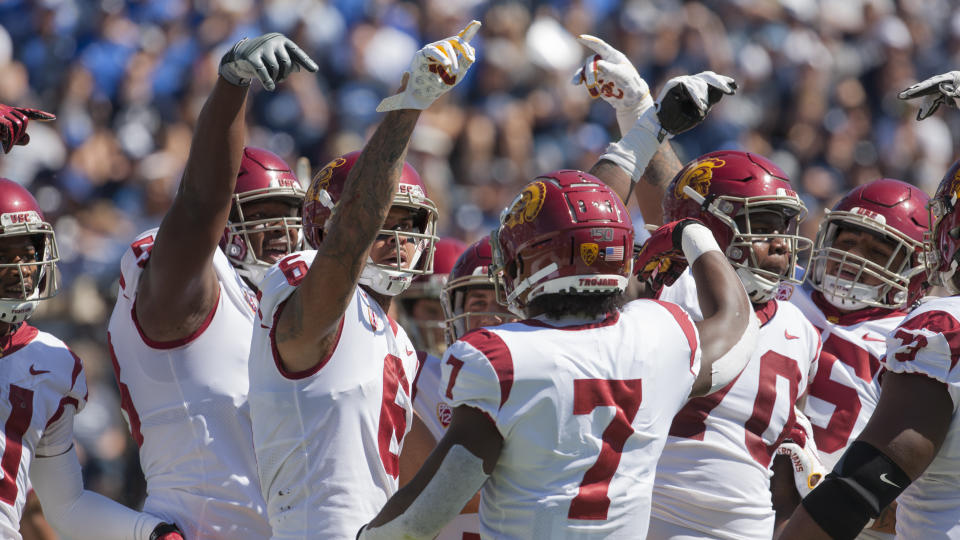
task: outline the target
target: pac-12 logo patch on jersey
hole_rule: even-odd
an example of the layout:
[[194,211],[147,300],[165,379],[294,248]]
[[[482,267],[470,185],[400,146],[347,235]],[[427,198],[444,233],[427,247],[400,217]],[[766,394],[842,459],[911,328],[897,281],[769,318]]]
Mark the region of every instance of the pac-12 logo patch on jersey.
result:
[[787,284],[781,283],[777,291],[776,295],[776,299],[780,301],[788,301],[792,297],[793,293],[793,287]]
[[726,164],[725,160],[717,158],[710,158],[692,165],[683,175],[675,187],[675,196],[680,199],[689,198],[684,192],[684,187],[689,186],[700,195],[707,196],[712,178],[712,169],[722,167]]
[[449,427],[452,420],[452,416],[453,412],[451,408],[448,404],[444,402],[440,402],[437,406],[437,417],[442,426],[445,428]]

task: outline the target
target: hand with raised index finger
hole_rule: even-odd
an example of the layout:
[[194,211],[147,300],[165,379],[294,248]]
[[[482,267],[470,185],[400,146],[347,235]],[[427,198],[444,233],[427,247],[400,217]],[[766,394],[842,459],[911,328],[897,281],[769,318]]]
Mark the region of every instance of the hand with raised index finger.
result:
[[269,33],[250,40],[245,38],[236,43],[232,49],[221,59],[219,74],[230,83],[239,86],[248,86],[254,77],[259,80],[265,89],[271,91],[275,89],[277,83],[283,81],[289,74],[302,68],[310,72],[317,72],[318,65],[292,41],[279,33]]
[[405,83],[397,94],[384,99],[377,108],[377,112],[382,112],[401,109],[426,109],[438,98],[460,82],[475,60],[475,50],[470,43],[482,24],[474,19],[462,30],[457,35],[426,45],[416,53],[405,76]]
[[584,34],[578,37],[578,42],[597,53],[585,60],[583,65],[575,73],[571,81],[575,85],[584,84],[592,98],[600,97],[615,109],[621,133],[628,131],[642,114],[654,104],[648,85],[625,55],[598,37]]
[[30,138],[26,131],[30,120],[45,121],[55,120],[56,116],[50,113],[37,109],[16,107],[0,104],[0,145],[5,153],[9,153],[14,145],[25,145],[29,142]]

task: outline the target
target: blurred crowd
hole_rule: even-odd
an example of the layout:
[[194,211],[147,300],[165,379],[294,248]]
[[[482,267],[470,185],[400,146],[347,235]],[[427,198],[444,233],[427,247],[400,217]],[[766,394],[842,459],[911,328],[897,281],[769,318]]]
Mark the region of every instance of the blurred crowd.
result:
[[469,242],[486,233],[518,187],[540,172],[566,167],[588,169],[609,142],[619,137],[612,109],[569,80],[588,53],[574,39],[580,33],[596,34],[627,54],[656,93],[669,77],[708,69],[736,77],[741,90],[718,105],[704,125],[672,141],[682,161],[717,149],[736,148],[765,154],[788,173],[811,213],[804,231],[812,238],[822,211],[855,185],[883,176],[909,181],[931,192],[953,159],[960,115],[938,115],[920,124],[913,119],[916,111],[894,97],[914,81],[960,67],[960,7],[950,0],[703,0],[695,3],[676,0],[426,0],[414,3],[385,0],[6,0],[0,3],[0,103],[41,108],[59,116],[54,123],[30,123],[31,143],[0,159],[0,174],[31,188],[56,231],[66,290],[31,322],[64,338],[85,362],[91,400],[77,421],[89,487],[136,507],[143,493],[135,449],[121,417],[105,330],[116,292],[119,257],[135,234],[158,224],[171,201],[188,154],[195,119],[214,82],[220,57],[239,38],[278,30],[297,42],[321,66],[317,77],[294,77],[271,94],[254,85],[249,102],[249,145],[271,149],[293,164],[304,155],[316,170],[336,155],[360,148],[378,118],[374,107],[397,86],[410,57],[421,45],[454,33],[473,17],[485,23],[474,43],[478,59],[464,83],[424,114],[412,140],[409,159],[421,173],[441,211],[440,231]]

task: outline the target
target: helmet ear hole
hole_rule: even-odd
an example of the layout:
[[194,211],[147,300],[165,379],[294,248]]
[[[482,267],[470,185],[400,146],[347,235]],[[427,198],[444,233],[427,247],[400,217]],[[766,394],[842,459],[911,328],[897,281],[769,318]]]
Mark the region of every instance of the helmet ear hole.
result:
[[522,258],[519,254],[516,259],[509,262],[505,265],[504,270],[507,277],[511,280],[515,280],[519,273],[522,268]]

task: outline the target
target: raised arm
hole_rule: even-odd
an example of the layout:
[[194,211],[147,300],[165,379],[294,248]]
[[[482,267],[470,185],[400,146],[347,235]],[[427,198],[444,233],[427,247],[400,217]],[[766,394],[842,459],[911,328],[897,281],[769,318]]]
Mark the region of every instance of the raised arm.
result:
[[353,294],[371,246],[389,210],[404,163],[409,139],[421,110],[406,109],[388,112],[349,172],[343,194],[305,278],[291,295],[282,309],[276,328],[276,341],[284,367],[294,373],[310,369],[330,352],[336,341],[336,331]]
[[661,204],[665,187],[683,167],[666,138],[692,128],[703,120],[711,107],[724,95],[733,93],[737,86],[732,79],[709,72],[671,79],[662,90],[657,103],[653,101],[648,85],[625,55],[599,38],[582,34],[578,39],[581,44],[595,52],[573,76],[572,84],[583,84],[593,98],[601,98],[614,108],[622,139],[611,145],[590,172],[608,184],[626,204],[633,192],[646,223],[661,224],[663,215]]
[[386,98],[377,111],[389,111],[349,171],[344,189],[324,233],[315,258],[305,278],[288,299],[277,322],[276,341],[284,368],[296,372],[312,368],[332,350],[340,322],[353,294],[375,238],[389,211],[405,161],[408,142],[421,111],[460,81],[474,60],[474,51],[469,42],[479,29],[480,23],[475,20],[456,36],[426,46],[416,53],[397,95]]
[[666,224],[655,231],[637,256],[636,265],[639,279],[655,291],[670,284],[690,265],[695,282],[703,320],[696,323],[701,343],[701,368],[691,391],[692,397],[708,394],[721,388],[737,377],[748,361],[757,341],[759,325],[742,284],[711,232],[697,220],[687,219]]
[[639,182],[634,182],[624,170],[611,161],[601,158],[589,172],[596,176],[609,186],[627,203],[631,188],[645,223],[657,225],[661,224],[663,220],[663,212],[662,201],[666,188],[675,175],[684,167],[668,141],[660,146],[649,162]]
[[217,279],[211,262],[229,216],[231,201],[244,146],[245,130],[244,114],[247,92],[251,79],[256,78],[270,91],[288,75],[302,66],[309,71],[317,71],[317,65],[291,41],[276,32],[250,40],[241,40],[222,59],[218,79],[199,116],[184,174],[172,206],[162,221],[151,251],[149,261],[138,284],[136,308],[138,321],[150,338],[163,341],[183,338],[197,329],[215,305],[218,295]]

